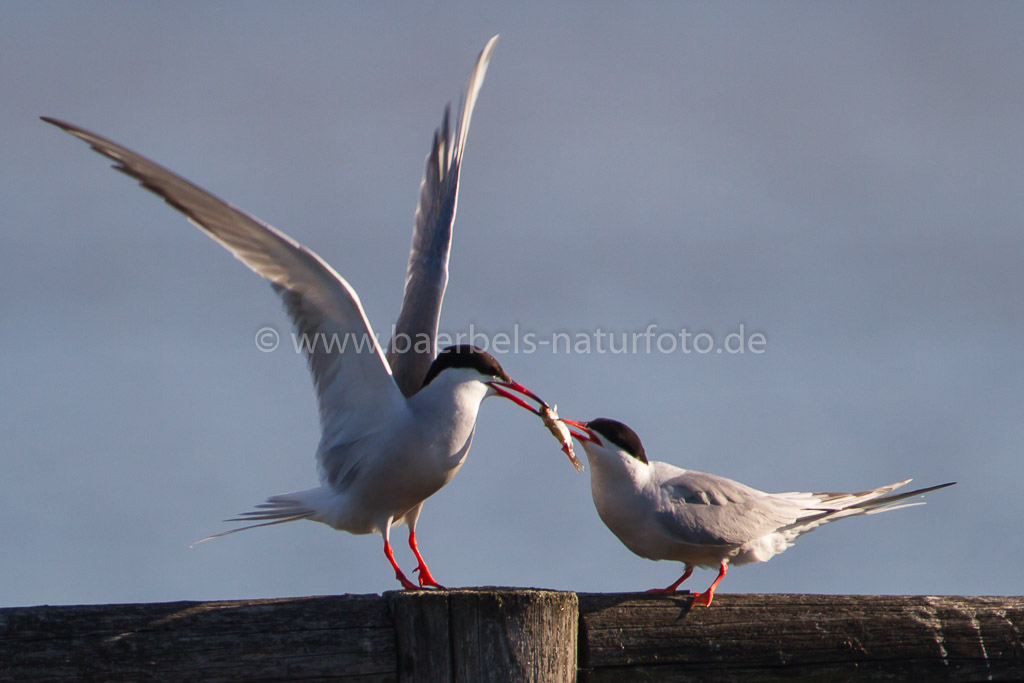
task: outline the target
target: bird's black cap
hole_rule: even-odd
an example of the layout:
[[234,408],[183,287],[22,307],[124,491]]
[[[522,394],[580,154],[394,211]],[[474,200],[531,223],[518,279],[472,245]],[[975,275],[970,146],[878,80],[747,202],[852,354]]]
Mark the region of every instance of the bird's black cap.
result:
[[585,423],[588,428],[606,438],[631,456],[648,465],[648,460],[646,456],[644,447],[638,435],[629,427],[621,422],[606,418],[598,418]]
[[433,361],[423,381],[423,387],[427,386],[434,378],[444,370],[450,368],[467,368],[474,369],[486,376],[492,376],[507,382],[512,381],[496,359],[488,353],[475,346],[466,344],[461,344],[444,348]]

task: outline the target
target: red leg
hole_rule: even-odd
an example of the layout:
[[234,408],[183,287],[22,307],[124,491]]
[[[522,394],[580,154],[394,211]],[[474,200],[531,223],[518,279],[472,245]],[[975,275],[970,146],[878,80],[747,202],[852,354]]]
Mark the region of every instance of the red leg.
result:
[[699,593],[694,595],[693,605],[699,604],[710,607],[717,586],[721,581],[727,572],[727,563],[723,560],[720,565],[719,573],[716,579],[704,593]]
[[431,587],[444,589],[444,586],[440,585],[432,576],[418,549],[414,530],[410,528],[409,537],[409,545],[418,561],[418,566],[414,571],[418,573],[418,579],[421,587]]
[[664,589],[657,588],[648,590],[647,593],[675,593],[679,585],[692,575],[693,569],[690,565],[686,565],[685,573],[676,581]]
[[396,574],[396,579],[400,581],[404,589],[409,590],[417,590],[418,586],[409,581],[403,573],[396,562],[388,539],[385,536],[384,547],[384,552],[387,558],[394,569]]

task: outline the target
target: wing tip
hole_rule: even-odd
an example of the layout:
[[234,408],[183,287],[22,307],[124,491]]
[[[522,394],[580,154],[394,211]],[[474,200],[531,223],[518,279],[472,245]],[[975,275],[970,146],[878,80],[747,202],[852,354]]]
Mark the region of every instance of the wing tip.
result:
[[46,123],[52,125],[67,133],[84,140],[84,136],[89,136],[98,137],[86,130],[72,123],[54,117],[41,115],[37,118]]
[[483,49],[482,49],[478,58],[478,62],[485,62],[489,60],[495,49],[500,37],[500,33],[496,33],[488,40]]

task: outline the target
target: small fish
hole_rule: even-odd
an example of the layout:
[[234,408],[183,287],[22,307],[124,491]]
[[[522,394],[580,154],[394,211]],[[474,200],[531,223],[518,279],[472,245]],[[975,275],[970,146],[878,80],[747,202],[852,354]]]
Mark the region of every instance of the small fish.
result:
[[566,426],[559,418],[557,412],[557,405],[551,407],[542,403],[538,414],[540,415],[545,425],[554,436],[559,440],[562,445],[561,449],[567,456],[577,472],[582,472],[584,469],[583,463],[577,458],[573,450],[572,439],[571,434]]

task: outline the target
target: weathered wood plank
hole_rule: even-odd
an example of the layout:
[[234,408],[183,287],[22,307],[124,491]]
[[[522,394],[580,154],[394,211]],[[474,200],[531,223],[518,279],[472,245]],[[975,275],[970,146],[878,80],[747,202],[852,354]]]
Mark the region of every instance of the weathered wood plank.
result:
[[929,681],[1024,680],[1024,597],[953,597],[758,595],[719,594],[712,609],[691,609],[688,595],[581,594],[489,588],[485,589],[253,601],[16,608],[0,610],[0,681],[165,681],[341,680],[346,681],[573,681],[668,681],[721,680],[774,681],[796,677],[843,681],[912,678]]
[[802,676],[823,680],[869,680],[916,676],[929,681],[1024,680],[1024,597],[831,596],[809,595],[717,595],[712,609],[690,608],[690,597],[640,594],[580,594],[580,680],[587,681],[645,680],[660,681],[705,680],[710,674],[722,680],[769,681]]
[[0,680],[73,680],[134,681],[167,680],[239,681],[297,679],[308,680],[395,681],[397,668],[393,625],[385,601],[377,595],[199,603],[191,602],[126,605],[33,607],[0,610]]

